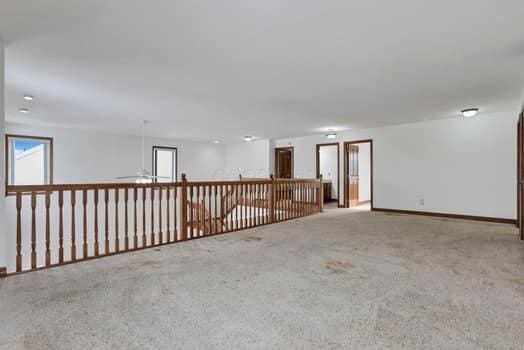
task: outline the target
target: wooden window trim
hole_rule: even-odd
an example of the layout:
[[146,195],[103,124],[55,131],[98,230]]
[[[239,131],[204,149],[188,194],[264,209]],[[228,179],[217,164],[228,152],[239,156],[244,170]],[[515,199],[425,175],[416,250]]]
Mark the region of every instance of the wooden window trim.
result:
[[[11,134],[5,133],[4,157],[5,165],[4,169],[5,183],[5,195],[7,196],[12,195],[7,192],[9,177],[9,139],[12,138],[30,139],[37,140],[41,140],[49,142],[49,184],[53,185],[54,171],[54,146],[52,137],[41,136],[27,135],[15,134]],[[36,193],[39,194],[44,194],[42,193]]]
[[[152,175],[157,177],[155,165],[156,164],[155,159],[155,151],[158,150],[169,150],[174,151],[175,157],[175,182],[178,182],[178,148],[176,147],[161,146],[157,145],[153,145],[152,148]],[[153,182],[157,182],[156,180]]]

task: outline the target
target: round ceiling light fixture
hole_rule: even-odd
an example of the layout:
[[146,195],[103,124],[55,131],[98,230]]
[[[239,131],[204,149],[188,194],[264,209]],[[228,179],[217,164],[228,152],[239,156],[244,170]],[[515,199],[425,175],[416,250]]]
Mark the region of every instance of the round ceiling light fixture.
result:
[[330,139],[335,139],[337,135],[336,132],[332,131],[329,131],[326,135],[327,138]]
[[25,108],[20,108],[19,111],[20,113],[27,114],[29,113],[29,109]]
[[247,142],[248,142],[252,141],[254,137],[252,136],[247,135],[243,137],[243,140]]
[[478,108],[469,108],[471,109],[466,109],[461,111],[463,117],[468,118],[474,117],[478,114],[479,110]]
[[24,99],[28,101],[30,101],[34,100],[34,96],[32,95],[30,95],[26,94],[25,96],[24,94]]
[[218,140],[214,140],[213,142],[214,144],[218,144],[221,142]]

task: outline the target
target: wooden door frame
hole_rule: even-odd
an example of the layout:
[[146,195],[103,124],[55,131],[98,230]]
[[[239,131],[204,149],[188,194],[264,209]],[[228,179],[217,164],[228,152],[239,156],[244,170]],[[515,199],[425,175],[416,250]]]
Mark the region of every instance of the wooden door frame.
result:
[[332,146],[337,146],[337,205],[340,206],[340,143],[338,142],[335,142],[331,143],[326,143],[316,144],[316,179],[320,178],[320,156],[319,152],[321,147]]
[[278,152],[281,150],[286,150],[291,151],[291,178],[294,178],[294,147],[292,146],[287,146],[285,147],[275,147],[275,165],[274,167],[275,177],[278,177],[279,172],[278,159],[279,161]]
[[370,188],[371,206],[371,210],[375,209],[374,208],[374,174],[373,151],[373,139],[362,139],[364,140],[346,141],[344,143],[344,174],[343,172],[344,180],[344,197],[343,208],[349,208],[347,195],[348,187],[348,154],[348,145],[351,145],[365,143],[370,143]]

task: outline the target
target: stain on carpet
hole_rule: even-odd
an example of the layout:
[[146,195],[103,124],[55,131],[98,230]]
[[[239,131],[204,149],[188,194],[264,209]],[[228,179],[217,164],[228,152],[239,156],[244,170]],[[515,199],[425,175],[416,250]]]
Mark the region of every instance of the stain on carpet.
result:
[[351,263],[343,261],[333,260],[332,261],[328,261],[326,264],[326,268],[330,271],[334,273],[346,273],[351,269],[355,267],[351,264]]
[[244,242],[249,242],[258,241],[262,240],[262,238],[257,236],[249,236],[243,239]]

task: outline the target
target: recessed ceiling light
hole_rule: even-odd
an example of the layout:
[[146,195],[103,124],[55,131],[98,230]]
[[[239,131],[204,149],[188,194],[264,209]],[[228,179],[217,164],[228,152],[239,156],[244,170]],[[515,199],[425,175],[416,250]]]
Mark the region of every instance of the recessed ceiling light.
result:
[[29,109],[25,108],[20,108],[19,110],[20,112],[25,114],[29,113]]
[[244,141],[249,142],[253,140],[253,136],[248,136],[250,135],[246,136],[243,137]]
[[34,96],[30,95],[26,95],[28,94],[24,95],[24,99],[28,101],[32,101],[34,98]]
[[466,109],[461,111],[462,115],[467,118],[470,118],[476,116],[478,114],[479,110],[478,108],[473,108],[469,109]]
[[329,139],[335,139],[337,134],[333,131],[330,131],[327,135],[326,133],[326,137]]
[[213,142],[214,144],[218,144],[221,142],[218,140],[214,140]]

